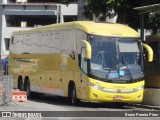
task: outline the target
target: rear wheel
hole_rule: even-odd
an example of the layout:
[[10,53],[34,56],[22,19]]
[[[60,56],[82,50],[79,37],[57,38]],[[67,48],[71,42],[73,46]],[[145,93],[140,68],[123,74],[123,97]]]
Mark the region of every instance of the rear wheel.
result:
[[18,89],[21,91],[23,91],[23,80],[21,76],[18,78]]

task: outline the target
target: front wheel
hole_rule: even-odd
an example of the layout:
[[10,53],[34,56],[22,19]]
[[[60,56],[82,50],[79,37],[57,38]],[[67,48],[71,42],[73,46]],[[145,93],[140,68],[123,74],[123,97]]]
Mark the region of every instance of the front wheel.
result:
[[76,89],[75,85],[74,85],[71,91],[70,97],[71,103],[71,104],[76,105],[81,101],[77,99]]
[[118,103],[114,103],[115,107],[119,108],[123,108],[126,104],[121,102],[116,102]]
[[22,79],[18,81],[18,89],[21,91],[23,91],[23,80]]

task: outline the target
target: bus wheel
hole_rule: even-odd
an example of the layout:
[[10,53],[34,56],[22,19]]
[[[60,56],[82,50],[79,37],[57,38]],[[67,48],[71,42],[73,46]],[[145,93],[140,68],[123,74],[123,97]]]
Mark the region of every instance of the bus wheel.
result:
[[76,92],[76,88],[74,84],[71,90],[70,99],[72,104],[75,105],[76,105],[80,102],[77,98]]
[[114,103],[115,107],[119,108],[123,108],[125,105],[125,103],[124,103],[118,102],[120,103]]
[[27,93],[27,97],[30,98],[31,94],[30,88],[30,84],[29,80],[26,80],[24,84],[24,89]]
[[23,91],[23,80],[21,76],[18,78],[18,89],[21,91]]

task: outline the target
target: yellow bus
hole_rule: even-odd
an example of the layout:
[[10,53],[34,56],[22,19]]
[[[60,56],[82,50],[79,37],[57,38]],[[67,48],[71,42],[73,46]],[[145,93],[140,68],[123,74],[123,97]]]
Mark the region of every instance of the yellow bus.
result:
[[77,21],[75,22],[71,22],[60,24],[56,24],[34,28],[30,30],[14,32],[11,36],[10,44],[9,67],[9,75],[14,76],[14,88],[27,91],[29,97],[32,92],[43,93],[60,96],[67,97],[69,98],[72,104],[76,104],[80,100],[86,101],[107,102],[117,102],[126,103],[124,102],[138,103],[142,101],[144,88],[143,59],[143,46],[148,50],[148,61],[152,61],[153,53],[151,48],[147,45],[142,43],[136,31],[125,25],[109,23],[97,23],[90,21]]

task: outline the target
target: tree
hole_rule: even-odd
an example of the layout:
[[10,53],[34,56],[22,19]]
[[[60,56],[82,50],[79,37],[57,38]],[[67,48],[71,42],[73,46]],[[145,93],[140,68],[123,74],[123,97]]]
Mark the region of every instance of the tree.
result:
[[59,3],[62,4],[66,5],[67,7],[69,4],[69,0],[59,0]]
[[[100,1],[96,0],[87,0],[88,4],[85,6],[84,7],[85,11],[84,14],[87,18],[92,19],[93,19],[93,15],[95,15],[97,17],[103,18],[103,20],[107,17],[114,17],[117,13],[118,15],[118,17],[117,22],[126,23],[126,16],[128,11],[127,11],[130,7],[131,9],[131,4],[130,0],[98,0]],[[113,11],[114,9],[114,13]]]
[[84,6],[84,11],[85,9],[84,14],[84,16],[89,19],[93,20],[94,15],[95,17],[100,19],[101,20],[105,20],[107,16],[108,17],[112,17],[116,15],[113,13],[112,12],[114,4],[117,3],[117,5],[118,5],[117,1],[111,0],[87,0],[88,4]]
[[160,32],[159,30],[160,28],[160,14],[154,13],[150,13],[146,15],[148,16],[147,22],[146,29],[150,31],[152,35],[153,34],[157,34],[155,33]]
[[64,4],[68,5],[69,4],[69,0],[60,0],[58,1],[62,4]]
[[[85,6],[84,7],[85,12],[84,13],[85,17],[92,20],[94,15],[101,20],[105,20],[106,17],[115,17],[113,16],[118,15],[117,22],[119,23],[126,24],[136,29],[141,25],[139,25],[140,21],[139,18],[138,11],[133,10],[134,7],[144,6],[152,4],[156,4],[159,3],[159,0],[87,0],[87,3],[89,3]],[[114,10],[114,13],[110,11]],[[156,17],[158,16],[153,16]],[[152,15],[151,17],[153,17]]]

